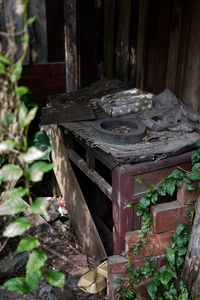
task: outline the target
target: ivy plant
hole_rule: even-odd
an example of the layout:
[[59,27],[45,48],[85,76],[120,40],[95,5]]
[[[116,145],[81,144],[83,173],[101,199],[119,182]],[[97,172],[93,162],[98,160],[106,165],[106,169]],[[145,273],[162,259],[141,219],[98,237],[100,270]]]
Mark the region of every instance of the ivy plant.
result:
[[[140,300],[137,288],[138,285],[142,280],[151,279],[151,283],[148,284],[147,291],[151,299],[178,300],[189,300],[189,295],[182,276],[182,272],[186,253],[190,237],[191,228],[193,215],[194,215],[194,201],[189,199],[187,205],[192,207],[186,211],[191,221],[189,224],[179,224],[171,238],[170,247],[166,252],[167,264],[163,270],[158,270],[152,258],[150,257],[146,260],[145,264],[137,269],[133,267],[132,258],[133,253],[136,257],[138,253],[138,249],[143,249],[143,245],[147,243],[147,236],[148,232],[151,228],[152,220],[152,216],[150,211],[150,207],[158,202],[159,196],[172,196],[176,188],[181,188],[184,182],[187,184],[186,190],[191,191],[198,189],[200,177],[200,138],[196,143],[197,151],[193,153],[191,157],[192,167],[191,171],[189,172],[180,168],[173,170],[171,174],[167,176],[157,185],[151,185],[148,192],[143,196],[141,197],[137,206],[137,215],[141,217],[141,229],[140,240],[134,243],[133,248],[129,250],[127,255],[129,262],[126,267],[129,278],[128,282],[124,283],[120,278],[116,279],[115,283],[119,284],[115,291],[119,294],[119,299],[134,299],[135,296]],[[141,178],[136,177],[136,179],[139,183],[143,182]],[[129,208],[132,204],[128,204]]]
[[[21,238],[17,246],[17,252],[28,252],[29,256],[25,270],[25,276],[8,279],[0,288],[21,294],[28,294],[33,292],[43,277],[50,285],[63,289],[65,279],[64,274],[57,270],[46,271],[47,255],[40,250],[40,240],[29,234],[29,229],[34,226],[26,217],[25,211],[32,215],[44,215],[48,204],[44,198],[34,198],[30,190],[31,185],[42,180],[45,173],[49,172],[53,167],[51,163],[46,161],[50,150],[49,142],[40,143],[45,134],[41,131],[36,133],[30,146],[28,142],[29,136],[29,128],[37,113],[38,107],[35,106],[30,109],[20,99],[26,95],[30,90],[24,86],[18,86],[18,82],[21,77],[22,71],[22,63],[27,53],[29,37],[28,34],[28,27],[35,19],[35,17],[27,19],[27,14],[28,0],[15,4],[23,5],[23,12],[21,15],[23,20],[24,28],[21,32],[22,47],[23,51],[19,59],[15,60],[16,55],[15,48],[11,49],[4,55],[0,55],[0,68],[1,82],[3,87],[0,96],[1,98],[0,113],[2,117],[0,123],[1,132],[0,137],[0,217],[8,216],[12,219],[10,223],[6,224],[1,234],[2,238],[5,238],[4,248],[8,239],[20,236]],[[12,43],[16,46],[14,35],[7,33],[8,44],[13,37]]]

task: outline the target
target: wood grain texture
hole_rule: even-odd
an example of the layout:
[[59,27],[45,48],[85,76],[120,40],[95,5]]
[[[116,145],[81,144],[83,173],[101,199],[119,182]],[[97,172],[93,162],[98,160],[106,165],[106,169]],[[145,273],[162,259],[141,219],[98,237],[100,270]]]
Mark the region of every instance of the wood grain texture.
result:
[[101,259],[101,260],[106,258],[106,254],[101,240],[97,231],[90,213],[80,188],[69,161],[66,154],[64,143],[61,131],[58,125],[52,125],[48,126],[44,126],[42,127],[47,133],[50,139],[52,152],[51,151],[54,168],[54,172],[61,192],[64,198],[71,222],[76,234],[76,237],[80,244],[87,253],[93,257]]

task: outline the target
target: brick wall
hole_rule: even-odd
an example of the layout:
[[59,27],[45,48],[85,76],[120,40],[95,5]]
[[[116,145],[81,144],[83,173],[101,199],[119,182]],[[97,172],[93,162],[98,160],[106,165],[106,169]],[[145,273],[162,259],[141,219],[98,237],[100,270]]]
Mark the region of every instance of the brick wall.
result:
[[20,80],[19,85],[24,85],[28,87],[32,92],[32,96],[31,100],[34,102],[44,106],[46,105],[46,101],[48,96],[67,92],[66,91],[66,87],[65,68],[65,61],[60,63],[53,63],[33,65],[24,66],[23,69],[22,77]]
[[[137,268],[145,263],[145,258],[150,257],[154,260],[159,268],[163,267],[167,263],[166,256],[166,252],[170,245],[171,236],[174,232],[180,223],[189,223],[189,218],[186,212],[191,206],[186,205],[188,200],[196,200],[198,196],[199,190],[191,191],[186,190],[187,185],[184,182],[182,188],[178,189],[177,194],[177,200],[165,203],[154,205],[151,207],[151,211],[153,219],[151,231],[147,234],[147,243],[143,247],[143,251],[138,250],[138,255],[136,256],[132,254],[133,267]],[[114,281],[117,277],[127,281],[126,266],[127,262],[125,258],[122,259],[121,256],[113,256],[108,259],[109,275],[109,299],[112,300],[116,299],[114,291],[117,285]],[[127,253],[129,249],[133,247],[134,242],[140,241],[140,230],[136,230],[131,232],[127,232],[125,238],[125,252]],[[141,299],[145,300],[149,299],[145,286],[150,282],[143,282],[138,286],[138,290],[141,291]]]

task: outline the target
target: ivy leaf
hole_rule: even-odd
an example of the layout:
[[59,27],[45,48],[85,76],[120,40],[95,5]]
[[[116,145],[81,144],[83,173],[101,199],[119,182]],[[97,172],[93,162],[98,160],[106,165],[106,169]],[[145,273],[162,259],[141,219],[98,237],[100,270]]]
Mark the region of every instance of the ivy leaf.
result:
[[0,216],[7,215],[13,215],[23,211],[27,206],[26,202],[21,198],[16,198],[14,199],[10,199],[6,201],[1,205],[0,206]]
[[160,286],[161,282],[160,284],[160,273],[158,272],[156,272],[154,276],[154,284],[155,282],[156,286]]
[[30,209],[32,213],[39,214],[43,215],[45,213],[48,206],[48,202],[47,198],[37,198],[33,204],[31,205]]
[[141,209],[138,209],[136,214],[138,215],[136,216],[141,216],[143,212]]
[[190,185],[188,186],[187,186],[186,190],[191,191],[197,190],[195,189],[197,188],[196,185]]
[[180,234],[181,233],[182,233],[186,227],[186,225],[184,224],[179,224],[176,229],[176,232],[179,236]]
[[162,196],[166,196],[166,187],[164,186],[160,186],[158,189],[158,194]]
[[19,121],[19,123],[22,128],[26,127],[25,126],[25,119],[27,115],[28,111],[28,110],[23,102],[21,102],[19,112],[19,117],[18,115]]
[[157,289],[157,288],[156,284],[152,283],[150,283],[147,287],[147,289],[148,293],[152,300],[153,299],[154,300],[156,295]]
[[13,237],[18,236],[23,234],[29,229],[31,225],[26,218],[22,217],[21,217],[16,220],[17,221],[12,222],[8,225],[3,233],[3,236],[6,237]]
[[20,159],[28,163],[32,163],[33,161],[38,160],[43,157],[46,153],[46,152],[41,151],[35,147],[33,146],[34,147],[30,147],[27,152],[20,154],[19,159]]
[[183,180],[181,179],[177,179],[176,182],[177,187],[180,188],[181,188],[183,184]]
[[[194,174],[190,176],[191,180],[193,181],[200,180],[200,173],[196,174]],[[193,182],[188,183],[190,184]]]
[[28,93],[29,91],[29,89],[25,86],[20,86],[16,88],[15,91],[16,95],[20,97]]
[[20,252],[29,251],[35,248],[39,247],[40,243],[39,240],[31,236],[27,236],[29,237],[26,237],[20,240],[19,245],[18,243],[17,251]]
[[22,71],[22,63],[20,62],[16,64],[12,70],[12,72],[10,78],[11,82],[14,83],[20,79]]
[[122,282],[122,279],[118,278],[113,281],[117,284],[118,284]]
[[47,259],[47,258],[46,254],[37,250],[33,250],[33,251],[30,255],[28,261],[26,265],[26,273],[27,275],[38,271],[42,268],[43,268]]
[[183,178],[184,182],[186,182],[188,184],[192,184],[193,180],[191,178],[185,177],[184,176],[184,180]]
[[188,200],[187,203],[187,205],[193,205],[194,203],[194,201],[192,200]]
[[[31,145],[36,147],[38,149],[42,151],[45,151],[50,148],[51,145],[50,144],[49,138],[45,131],[43,130],[39,130],[41,131],[37,131],[33,136],[31,141]],[[48,153],[43,157],[39,159],[42,160],[50,160],[49,157],[49,153]]]
[[178,179],[182,179],[183,178],[185,174],[181,171],[176,169],[177,170],[173,170],[171,174],[168,176],[171,178]]
[[121,287],[119,286],[115,288],[115,293],[119,293],[121,291]]
[[183,266],[185,260],[184,259],[182,256],[178,256],[176,259],[176,266],[179,268]]
[[176,182],[175,179],[171,178],[170,180],[165,182],[165,186],[167,193],[171,196],[172,196],[175,190],[175,186]]
[[199,148],[200,148],[200,139],[198,139],[196,143],[196,147]]
[[21,294],[28,294],[30,292],[24,277],[15,277],[17,278],[13,278],[4,283],[1,287],[1,288],[9,290],[9,291]]
[[151,191],[155,191],[156,190],[156,186],[154,185],[150,185],[150,189]]
[[5,74],[6,73],[6,69],[5,65],[0,62],[0,73]]
[[10,65],[12,61],[8,58],[6,56],[0,55],[0,62],[4,64]]
[[44,162],[40,161],[42,162],[37,162],[32,165],[29,169],[28,171],[29,177],[32,182],[38,182],[42,180],[44,173],[46,173],[53,169],[53,164],[51,164]]
[[195,163],[192,168],[191,171],[193,173],[200,172],[200,163]]
[[143,180],[137,176],[135,176],[136,181],[141,184],[142,182],[143,184]]
[[29,289],[30,293],[32,293],[36,288],[39,282],[42,277],[43,273],[43,268],[41,268],[41,269],[33,273],[30,273],[26,275],[26,279],[25,279]]
[[46,282],[55,287],[60,288],[62,289],[60,290],[63,290],[65,281],[65,277],[64,274],[56,270],[52,270],[48,272],[45,277]]
[[11,140],[6,140],[0,143],[0,152],[2,152],[13,149],[20,144],[15,141]]
[[172,275],[167,271],[163,271],[165,272],[162,272],[160,276],[160,280],[163,285],[168,285],[169,281],[172,279]]
[[183,248],[179,248],[178,251],[178,255],[180,256],[184,256],[187,252],[187,248],[185,247],[181,247]]
[[7,164],[3,166],[0,170],[0,180],[5,181],[16,181],[23,175],[23,171],[22,170],[19,166],[12,164]]
[[36,106],[32,108],[28,113],[25,120],[25,126],[29,125],[34,118],[35,118],[37,110],[38,110],[38,106]]
[[130,203],[129,202],[126,206],[127,208],[132,207],[132,204]]
[[193,164],[199,161],[200,159],[200,149],[198,149],[198,151],[192,154],[191,158],[192,164]]
[[175,259],[175,253],[173,249],[171,248],[169,248],[166,253],[167,259],[170,265],[174,265]]
[[148,197],[142,196],[144,197],[141,197],[139,201],[141,208],[143,208],[144,209],[149,207],[150,205],[150,199]]
[[157,203],[158,197],[158,193],[154,192],[151,198],[151,203],[153,204]]

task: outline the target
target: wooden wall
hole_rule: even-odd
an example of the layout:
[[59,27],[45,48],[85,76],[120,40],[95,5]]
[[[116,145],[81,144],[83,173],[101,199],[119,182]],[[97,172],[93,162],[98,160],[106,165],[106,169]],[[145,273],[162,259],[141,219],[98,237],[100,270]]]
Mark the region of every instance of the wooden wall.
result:
[[117,77],[123,80],[131,82],[133,86],[155,93],[159,93],[165,88],[169,88],[189,106],[196,110],[200,110],[200,86],[199,82],[200,62],[200,0],[194,0],[126,0],[122,1],[118,0],[105,0],[104,11],[104,61],[106,68],[108,78]]

